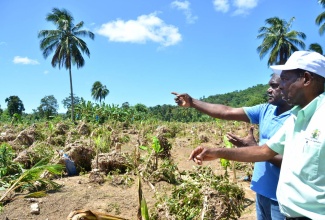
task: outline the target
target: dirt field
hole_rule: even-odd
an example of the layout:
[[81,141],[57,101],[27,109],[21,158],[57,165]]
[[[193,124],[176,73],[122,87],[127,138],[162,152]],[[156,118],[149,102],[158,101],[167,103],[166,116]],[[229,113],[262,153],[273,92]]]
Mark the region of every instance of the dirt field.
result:
[[[102,184],[89,182],[89,175],[85,175],[70,177],[64,177],[55,181],[63,186],[60,190],[49,194],[45,197],[32,200],[23,198],[18,196],[11,202],[5,205],[0,213],[0,220],[65,220],[71,211],[82,209],[87,209],[102,212],[132,220],[136,219],[138,204],[138,190],[136,182],[130,187],[113,186],[110,181],[106,181]],[[171,153],[180,171],[185,170],[192,169],[195,164],[187,159],[193,148],[190,143],[190,138],[185,138],[174,141]],[[245,191],[246,205],[244,213],[240,219],[255,220],[255,194],[249,188],[249,182],[243,181],[244,173],[237,172],[237,182]],[[155,204],[154,191],[148,184],[143,183],[143,194],[148,204],[149,209]],[[220,161],[212,161],[214,162],[205,163],[204,166],[210,166],[214,169],[216,173],[221,173],[225,171],[220,166]],[[30,214],[31,204],[35,202],[39,203],[40,212],[38,215]],[[155,186],[156,191],[167,190],[169,184],[163,181],[157,183]],[[208,145],[215,146],[214,142],[209,142],[204,145]],[[0,195],[4,192],[0,190]],[[122,150],[127,147],[123,146]]]

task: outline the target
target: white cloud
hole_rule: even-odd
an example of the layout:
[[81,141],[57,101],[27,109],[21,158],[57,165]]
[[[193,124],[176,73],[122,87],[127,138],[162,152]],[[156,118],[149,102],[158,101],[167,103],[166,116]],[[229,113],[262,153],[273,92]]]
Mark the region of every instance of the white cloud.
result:
[[218,11],[225,13],[229,11],[230,6],[229,4],[229,0],[214,0],[213,3],[215,10]]
[[190,23],[194,23],[198,18],[197,16],[193,16],[192,13],[190,6],[190,2],[188,1],[181,1],[175,0],[177,1],[173,1],[171,4],[172,7],[177,9],[183,11],[184,15],[185,14],[187,22]]
[[48,69],[47,71],[46,69],[43,73],[46,75],[49,73]]
[[13,60],[14,63],[17,64],[24,64],[29,65],[27,64],[36,65],[40,63],[36,60],[28,59],[30,58],[26,57],[15,56]]
[[257,6],[259,0],[235,0],[234,3],[234,5],[236,8],[235,12],[232,14],[237,15],[245,15],[249,14],[249,11]]
[[120,19],[101,25],[97,33],[106,37],[110,40],[108,41],[119,42],[144,43],[148,41],[152,41],[160,44],[165,47],[173,45],[179,43],[182,39],[177,27],[170,25],[165,24],[163,20],[156,16],[156,13],[151,13],[153,14],[139,16],[136,20],[132,20],[124,21]]
[[[232,14],[233,15],[245,15],[249,14],[250,11],[258,5],[259,0],[233,0],[232,3],[231,7],[234,8]],[[230,9],[230,0],[213,0],[213,4],[215,8],[216,11],[221,11],[219,12],[227,13]]]

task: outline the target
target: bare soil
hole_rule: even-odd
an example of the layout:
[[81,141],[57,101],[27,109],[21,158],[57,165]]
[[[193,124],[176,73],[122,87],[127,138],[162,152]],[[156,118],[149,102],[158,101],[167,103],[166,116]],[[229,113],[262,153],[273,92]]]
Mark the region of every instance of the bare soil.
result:
[[[82,175],[70,177],[67,176],[54,180],[58,183],[63,185],[59,191],[51,192],[45,197],[32,200],[24,198],[18,195],[9,203],[4,206],[2,212],[0,211],[0,220],[65,220],[71,211],[82,209],[88,209],[100,212],[104,212],[113,215],[132,220],[137,219],[138,197],[138,187],[136,182],[129,187],[123,186],[113,186],[110,181],[106,180],[103,184],[94,183],[89,181],[89,174]],[[174,141],[171,153],[172,157],[176,163],[180,171],[192,169],[195,164],[187,159],[193,148],[193,140],[190,138],[181,138]],[[245,173],[237,171],[237,177],[236,182],[245,190],[246,205],[245,210],[239,219],[244,219],[251,220],[255,219],[255,193],[249,189],[249,182],[243,180]],[[145,197],[149,207],[153,207],[155,203],[154,190],[147,184],[143,182],[143,196]],[[212,166],[216,173],[223,173],[225,169],[220,167],[220,160],[207,163],[203,166]],[[157,192],[170,189],[170,185],[162,181],[155,184],[155,188]],[[40,213],[37,215],[30,213],[32,203],[39,202]],[[205,145],[215,146],[215,142],[209,141]],[[4,192],[0,190],[0,196]],[[127,147],[123,145],[122,150]]]

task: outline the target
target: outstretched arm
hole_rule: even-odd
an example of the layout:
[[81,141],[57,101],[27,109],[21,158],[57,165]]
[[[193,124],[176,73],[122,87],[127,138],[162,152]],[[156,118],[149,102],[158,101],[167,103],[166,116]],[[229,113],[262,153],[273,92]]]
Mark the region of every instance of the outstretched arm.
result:
[[186,93],[182,94],[179,94],[175,92],[171,92],[177,97],[175,97],[175,101],[179,106],[184,107],[192,107],[203,113],[204,113],[212,117],[227,120],[234,120],[239,121],[250,122],[249,118],[248,117],[244,111],[243,108],[233,108],[225,105],[208,103],[193,98],[187,94]]
[[200,146],[193,150],[188,160],[192,160],[198,164],[202,166],[203,161],[208,161],[220,158],[242,162],[253,162],[266,161],[274,157],[277,153],[272,150],[265,144],[261,146],[255,146],[239,148],[209,148]]

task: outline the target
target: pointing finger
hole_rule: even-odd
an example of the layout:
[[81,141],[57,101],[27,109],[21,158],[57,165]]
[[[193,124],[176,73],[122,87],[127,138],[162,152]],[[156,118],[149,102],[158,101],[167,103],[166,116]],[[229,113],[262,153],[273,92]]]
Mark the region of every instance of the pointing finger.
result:
[[254,126],[251,126],[250,129],[250,134],[253,135],[254,130]]

